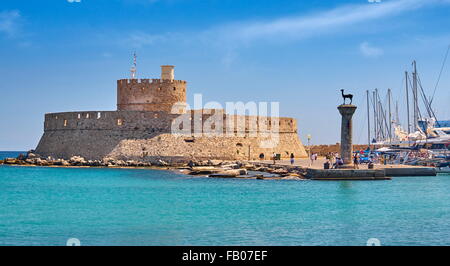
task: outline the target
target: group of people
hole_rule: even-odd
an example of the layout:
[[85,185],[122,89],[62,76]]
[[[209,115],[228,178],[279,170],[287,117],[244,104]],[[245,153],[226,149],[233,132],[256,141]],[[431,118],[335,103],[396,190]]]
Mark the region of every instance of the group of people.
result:
[[[339,153],[336,153],[330,152],[326,154],[325,158],[326,158],[325,166],[328,170],[328,167],[333,169],[337,169],[344,165],[344,160],[340,157]],[[361,156],[359,152],[355,152],[353,156],[353,164],[355,169],[359,169],[359,165],[361,164]],[[318,159],[318,154],[313,152],[310,156],[310,161],[311,167]],[[279,155],[275,153],[273,153],[271,157],[272,160],[275,165],[277,160],[281,159]],[[295,160],[295,156],[292,152],[289,157],[290,157],[290,164],[294,166]],[[373,156],[370,156],[369,163],[369,164],[373,164],[375,160],[374,160]],[[264,160],[264,155],[260,155],[260,160]]]
[[332,166],[333,169],[337,169],[340,166],[344,164],[344,162],[341,157],[340,157],[338,153],[334,153],[331,152],[327,153],[325,157],[326,157],[326,163],[324,164],[329,164],[327,165]]

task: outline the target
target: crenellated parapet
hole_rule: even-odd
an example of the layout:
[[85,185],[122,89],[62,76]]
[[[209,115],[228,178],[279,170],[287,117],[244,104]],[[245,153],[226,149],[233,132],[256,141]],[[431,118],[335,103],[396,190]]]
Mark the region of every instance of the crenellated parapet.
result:
[[[173,79],[173,68],[166,70],[167,66],[162,66],[162,79],[122,79],[117,81],[117,109],[120,111],[159,111],[180,114],[184,113],[186,109],[185,105],[186,101],[186,90],[187,82],[182,80],[177,80]],[[173,108],[175,104],[177,104],[177,108]]]
[[120,86],[138,85],[141,84],[163,84],[167,83],[174,84],[187,84],[187,81],[181,80],[176,80],[158,79],[121,79],[117,81],[117,85]]
[[223,110],[214,110],[214,112],[199,110],[193,110],[185,114],[172,114],[160,111],[156,112],[148,111],[92,111],[53,113],[45,114],[44,131],[71,130],[107,130],[138,131],[168,133],[173,133],[173,124],[179,121],[188,121],[182,125],[190,127],[188,134],[202,133],[209,133],[214,132],[218,127],[222,128],[222,133],[241,133],[245,134],[272,131],[276,131],[280,133],[297,133],[297,124],[295,119],[289,118],[276,118],[256,116],[229,115],[223,113]]

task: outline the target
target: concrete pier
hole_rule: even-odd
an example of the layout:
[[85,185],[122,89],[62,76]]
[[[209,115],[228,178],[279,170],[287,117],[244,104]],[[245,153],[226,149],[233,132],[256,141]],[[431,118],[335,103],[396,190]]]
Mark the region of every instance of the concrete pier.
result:
[[366,169],[361,169],[357,170],[349,169],[332,169],[328,170],[316,169],[307,169],[306,178],[314,180],[333,180],[337,181],[348,180],[388,180],[392,177],[417,176],[436,176],[437,174],[435,168],[427,167],[401,167],[397,168],[392,168]]
[[307,169],[306,178],[314,180],[333,180],[337,181],[348,180],[390,180],[391,178],[386,176],[384,169],[370,170],[362,170],[340,169],[320,170],[318,169]]
[[353,135],[352,129],[353,127],[352,118],[357,108],[356,106],[352,105],[344,105],[346,104],[338,106],[338,109],[342,117],[341,126],[341,142],[340,155],[345,165],[341,168],[353,168],[353,163],[352,156],[353,152],[352,133]]

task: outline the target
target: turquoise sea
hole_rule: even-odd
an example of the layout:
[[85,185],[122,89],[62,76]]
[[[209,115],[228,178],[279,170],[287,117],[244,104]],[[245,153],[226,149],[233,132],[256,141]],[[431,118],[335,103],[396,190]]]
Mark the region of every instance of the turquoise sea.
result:
[[450,176],[396,178],[391,181],[357,182],[286,181],[262,180],[213,179],[186,176],[170,171],[127,169],[14,167],[0,165],[0,245],[65,245],[69,238],[78,238],[82,245],[366,245],[368,238],[378,238],[382,245],[450,245]]

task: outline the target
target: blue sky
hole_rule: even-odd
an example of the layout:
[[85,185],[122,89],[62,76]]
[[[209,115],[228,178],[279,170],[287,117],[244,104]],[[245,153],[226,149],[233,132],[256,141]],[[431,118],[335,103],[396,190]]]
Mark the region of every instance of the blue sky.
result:
[[[394,98],[400,100],[400,116],[404,121],[404,92],[402,84],[404,70],[411,70],[411,61],[417,60],[422,82],[428,95],[433,92],[446,50],[450,42],[450,0],[383,0],[379,3],[371,3],[366,0],[307,0],[94,0],[82,0],[78,3],[65,0],[0,0],[0,150],[25,150],[34,148],[43,132],[43,114],[51,112],[93,110],[114,110],[116,102],[116,79],[128,78],[132,51],[138,52],[138,77],[159,77],[159,65],[176,64],[175,77],[188,81],[188,101],[193,101],[193,93],[202,93],[205,101],[280,101],[281,115],[298,118],[300,136],[304,142],[306,134],[311,134],[313,143],[333,143],[338,142],[340,121],[336,106],[341,103],[339,89],[344,88],[355,95],[355,103],[360,107],[355,117],[355,142],[366,143],[365,90],[379,88],[384,96],[387,89],[392,87]],[[450,119],[450,68],[447,63],[437,90],[434,106],[439,119]]]

